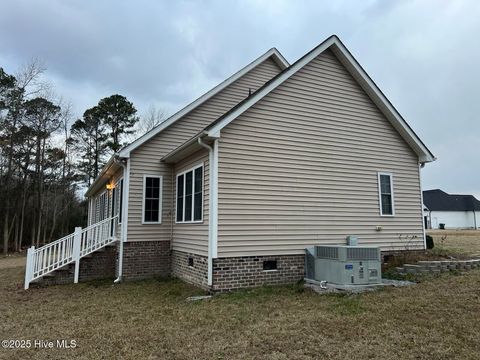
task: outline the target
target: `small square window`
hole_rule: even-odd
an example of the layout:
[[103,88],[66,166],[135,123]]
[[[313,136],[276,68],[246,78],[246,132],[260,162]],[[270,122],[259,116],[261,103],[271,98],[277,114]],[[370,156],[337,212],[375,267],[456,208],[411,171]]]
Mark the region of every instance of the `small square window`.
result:
[[275,260],[265,260],[267,261],[263,261],[263,270],[277,270],[277,261]]
[[188,265],[189,267],[193,267],[194,265],[194,261],[193,257],[189,257],[188,260]]

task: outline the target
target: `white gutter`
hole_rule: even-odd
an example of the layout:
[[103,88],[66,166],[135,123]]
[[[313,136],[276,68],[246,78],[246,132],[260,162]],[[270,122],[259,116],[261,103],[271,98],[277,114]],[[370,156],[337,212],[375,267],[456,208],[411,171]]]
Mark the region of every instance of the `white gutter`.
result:
[[123,159],[123,162],[121,159],[115,158],[115,161],[121,165],[123,169],[123,181],[122,196],[123,200],[122,205],[122,215],[121,232],[121,236],[119,248],[118,261],[118,277],[114,281],[114,283],[118,283],[122,281],[123,269],[124,243],[127,239],[128,219],[128,196],[130,168],[130,163],[129,159]]
[[198,144],[209,151],[209,226],[208,249],[208,286],[212,286],[213,282],[213,258],[217,258],[218,221],[218,139],[214,139],[213,147],[208,145],[203,142],[202,138],[198,138]]

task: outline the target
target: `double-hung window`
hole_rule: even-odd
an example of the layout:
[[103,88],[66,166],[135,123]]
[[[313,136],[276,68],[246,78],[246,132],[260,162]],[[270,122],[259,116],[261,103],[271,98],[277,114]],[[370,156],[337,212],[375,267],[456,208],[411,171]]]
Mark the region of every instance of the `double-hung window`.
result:
[[388,173],[378,173],[379,203],[380,201],[380,216],[395,216],[394,202],[393,183],[393,178],[392,174]]
[[182,223],[203,222],[203,164],[202,164],[177,175],[176,188],[176,223]]
[[162,191],[162,176],[155,176],[145,175],[143,183],[143,199],[142,224],[161,224],[161,213]]

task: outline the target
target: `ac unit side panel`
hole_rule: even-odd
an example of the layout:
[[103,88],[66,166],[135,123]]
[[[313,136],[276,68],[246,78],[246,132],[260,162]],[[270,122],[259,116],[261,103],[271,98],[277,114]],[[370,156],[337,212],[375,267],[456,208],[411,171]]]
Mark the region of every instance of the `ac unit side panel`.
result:
[[315,268],[314,272],[315,280],[320,281],[325,281],[336,284],[343,285],[358,285],[375,284],[381,282],[381,263],[378,261],[338,261],[327,259],[315,259],[314,268]]

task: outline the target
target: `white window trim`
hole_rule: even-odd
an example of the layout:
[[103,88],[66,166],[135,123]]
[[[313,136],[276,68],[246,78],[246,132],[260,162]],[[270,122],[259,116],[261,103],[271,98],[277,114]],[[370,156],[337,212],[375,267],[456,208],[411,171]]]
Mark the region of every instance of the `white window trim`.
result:
[[[380,216],[387,217],[394,217],[395,215],[395,204],[394,195],[393,178],[393,174],[389,172],[378,172],[377,175],[378,190],[379,200],[379,206]],[[381,182],[381,175],[389,176],[390,182],[391,195],[392,207],[392,214],[383,214],[382,203]]]
[[[175,184],[176,188],[175,193],[175,224],[199,224],[203,223],[204,219],[205,193],[205,171],[204,162],[201,163],[196,165],[182,172],[177,174],[175,180],[176,178]],[[193,184],[192,193],[192,221],[177,221],[177,211],[178,211],[177,207],[178,185],[178,177],[183,175],[191,171],[193,172],[192,179]],[[195,170],[202,167],[202,211],[200,220],[193,220],[194,216],[194,192]],[[185,219],[185,196],[183,196],[183,205],[182,212],[183,210],[182,218]],[[185,191],[185,186],[186,178],[184,175],[184,191]]]
[[[118,201],[118,204],[115,204],[116,208],[118,205],[118,213],[113,215],[121,215],[120,214],[121,211],[122,213],[122,219],[124,215],[122,210],[120,207],[120,197],[123,197],[123,185],[121,190],[119,193],[118,188],[119,186],[123,180],[123,176],[117,180],[115,184],[115,188],[117,189],[116,193],[117,195],[117,199],[114,200]],[[122,220],[119,216],[118,219],[118,223],[119,225],[122,224]],[[124,200],[125,199],[122,199],[122,204]],[[123,184],[124,186],[124,181]]]
[[[152,225],[161,224],[162,222],[162,213],[163,191],[163,176],[159,175],[152,175],[146,174],[142,176],[144,177],[143,178],[142,207],[141,222],[143,225]],[[145,218],[145,205],[146,185],[146,178],[156,178],[160,179],[160,184],[159,182],[160,187],[159,192],[159,218],[157,222],[149,221],[148,222],[144,220]]]

